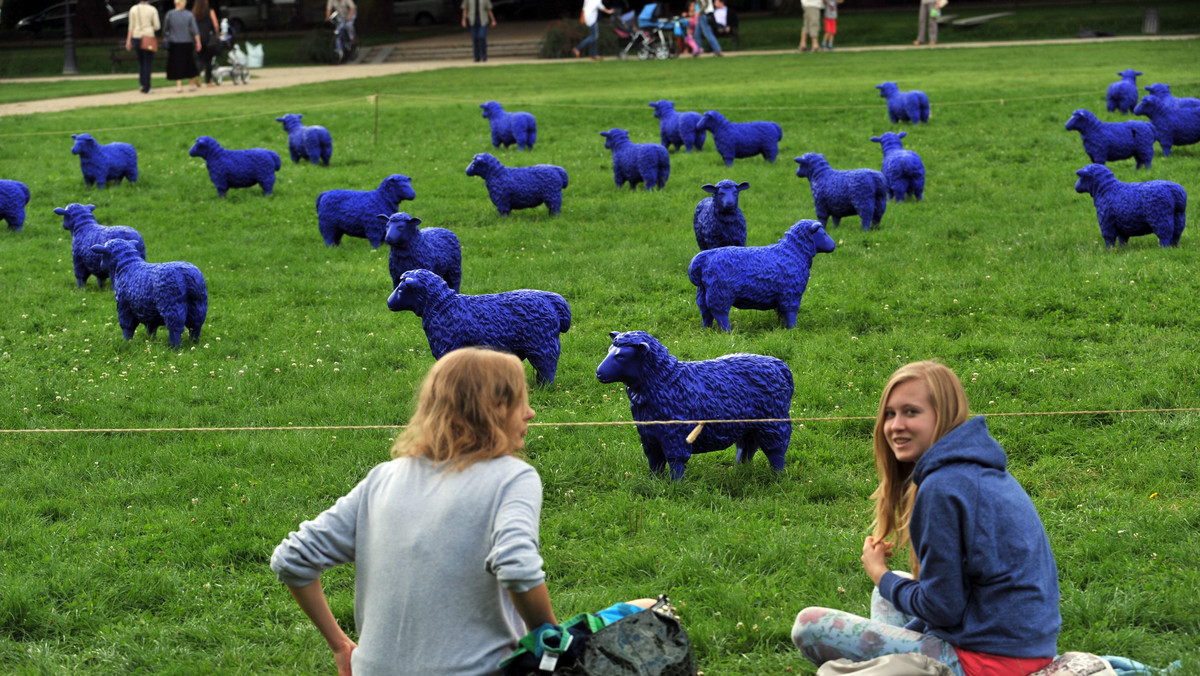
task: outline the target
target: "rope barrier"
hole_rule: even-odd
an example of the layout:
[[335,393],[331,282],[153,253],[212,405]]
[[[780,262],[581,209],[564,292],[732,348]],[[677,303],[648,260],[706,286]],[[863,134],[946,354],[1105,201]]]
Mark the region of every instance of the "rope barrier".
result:
[[[406,428],[405,424],[384,425],[271,426],[205,427],[125,428],[35,429],[0,429],[0,435],[39,434],[86,434],[222,432],[332,431],[377,430],[396,430]],[[630,421],[532,422],[528,427],[591,427],[614,426],[686,425],[701,427],[706,424],[788,422],[803,424],[817,422],[874,421],[876,416],[826,416],[819,417],[732,419]],[[989,417],[1079,416],[1088,415],[1139,414],[1153,413],[1200,412],[1200,408],[1164,408],[1160,409],[1132,409],[1098,410],[1009,412],[985,414]]]

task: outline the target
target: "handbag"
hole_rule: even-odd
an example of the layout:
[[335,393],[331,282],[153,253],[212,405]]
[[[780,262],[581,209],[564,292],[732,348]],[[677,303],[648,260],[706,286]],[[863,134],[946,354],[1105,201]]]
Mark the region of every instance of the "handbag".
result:
[[156,36],[150,35],[141,38],[140,49],[149,52],[156,52],[158,49],[158,42]]
[[544,625],[521,639],[518,650],[501,664],[505,676],[543,676],[550,674],[557,676],[694,676],[697,672],[690,640],[675,616],[674,609],[665,595],[660,595],[657,602],[649,609],[639,610],[627,604],[618,604],[597,614],[583,613],[558,626]]

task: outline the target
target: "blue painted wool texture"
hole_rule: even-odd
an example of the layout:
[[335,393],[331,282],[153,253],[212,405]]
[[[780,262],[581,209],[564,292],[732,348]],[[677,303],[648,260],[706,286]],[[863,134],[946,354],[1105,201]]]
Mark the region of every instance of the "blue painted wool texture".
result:
[[339,246],[344,235],[367,239],[373,249],[377,249],[386,235],[386,222],[379,219],[381,215],[385,217],[398,211],[401,201],[413,201],[416,196],[411,184],[411,180],[407,175],[393,174],[385,178],[376,189],[367,191],[336,189],[323,192],[318,195],[315,204],[318,220],[318,228],[326,246]]
[[719,111],[705,111],[696,127],[697,132],[711,132],[716,149],[728,167],[732,166],[734,159],[752,157],[760,154],[769,162],[774,162],[778,154],[778,144],[782,137],[782,129],[777,123],[768,121],[744,122],[730,122]]
[[1153,124],[1156,131],[1158,141],[1164,156],[1168,156],[1173,146],[1191,145],[1200,142],[1200,106],[1182,105],[1172,105],[1155,95],[1149,94],[1144,96],[1134,109],[1134,114],[1148,117]]
[[688,154],[694,149],[698,151],[703,149],[707,134],[704,130],[696,130],[702,116],[696,112],[677,112],[674,107],[674,102],[667,100],[660,100],[649,104],[660,124],[660,138],[662,146],[678,151],[682,146]]
[[497,149],[502,145],[506,148],[513,144],[517,145],[518,150],[532,150],[537,137],[536,118],[528,112],[505,112],[501,104],[493,100],[479,105],[482,109],[482,116],[489,121],[492,145]]
[[138,324],[144,325],[148,336],[154,338],[158,327],[166,325],[169,333],[169,343],[172,348],[179,348],[183,331],[187,329],[192,340],[197,342],[207,314],[208,302],[206,282],[200,270],[193,264],[185,262],[146,263],[140,256],[133,243],[126,240],[115,239],[92,247],[93,251],[102,255],[105,266],[113,275],[118,321],[126,340],[131,340]]
[[915,124],[928,122],[930,115],[930,105],[927,95],[921,90],[900,91],[896,82],[884,82],[875,87],[880,90],[880,96],[886,99],[887,113],[891,123],[908,122]]
[[130,240],[139,255],[144,259],[145,255],[144,239],[136,229],[128,226],[106,226],[99,224],[93,214],[95,206],[72,203],[65,207],[55,208],[53,212],[63,217],[63,228],[71,233],[73,266],[78,288],[83,288],[88,277],[95,275],[98,287],[103,289],[105,282],[110,275],[109,270],[104,264],[102,255],[92,248],[115,239]]
[[898,133],[886,132],[880,136],[871,137],[870,141],[880,143],[883,154],[882,171],[889,195],[893,199],[901,203],[909,196],[915,196],[917,200],[922,200],[925,183],[925,170],[921,157],[916,152],[904,149],[902,140],[908,133],[903,131]]
[[696,303],[701,313],[703,327],[710,327],[715,321],[721,330],[731,331],[729,313],[731,308],[775,311],[787,328],[795,328],[797,313],[809,280],[813,256],[834,251],[836,245],[816,220],[802,220],[793,225],[777,243],[760,247],[722,247],[700,252],[691,261],[688,271],[689,280],[697,287]]
[[722,450],[736,444],[735,461],[740,464],[751,460],[756,451],[762,449],[774,471],[782,471],[791,434],[790,408],[794,387],[791,371],[784,362],[773,357],[740,353],[709,360],[690,362],[678,360],[652,335],[643,331],[615,332],[610,333],[612,345],[597,369],[597,379],[603,383],[621,382],[625,384],[633,419],[637,422],[671,420],[733,420],[782,419],[775,422],[735,423],[706,423],[692,443],[687,441],[692,425],[638,425],[637,430],[652,474],[657,475],[669,468],[672,479],[681,480],[692,454]]
[[1107,112],[1119,111],[1123,113],[1131,113],[1138,102],[1138,91],[1136,79],[1144,73],[1140,71],[1129,69],[1117,72],[1119,80],[1109,84],[1106,95]]
[[501,216],[508,216],[513,209],[533,208],[545,203],[551,215],[557,215],[562,209],[562,190],[568,187],[568,176],[566,170],[559,166],[542,164],[525,167],[506,167],[497,159],[489,153],[476,154],[466,170],[466,176],[478,176],[483,178],[489,197]]
[[1093,163],[1102,164],[1112,161],[1134,158],[1136,162],[1136,169],[1151,168],[1157,134],[1155,127],[1151,123],[1138,120],[1132,120],[1110,123],[1101,121],[1092,113],[1085,109],[1075,110],[1065,127],[1067,131],[1075,130],[1080,133],[1084,149]]
[[72,154],[80,156],[81,169],[86,185],[103,189],[109,180],[119,184],[123,179],[127,179],[132,183],[136,183],[138,176],[138,167],[136,150],[131,144],[119,142],[100,144],[89,134],[72,135],[73,141]]
[[626,130],[615,128],[599,134],[605,137],[605,148],[611,150],[614,180],[619,189],[627,182],[632,190],[639,183],[644,183],[646,190],[665,187],[670,174],[670,162],[668,150],[660,144],[648,143],[632,143]]
[[312,164],[318,164],[329,165],[332,153],[332,139],[330,133],[325,127],[318,125],[304,125],[301,121],[303,114],[286,114],[275,119],[282,124],[284,130],[288,135],[288,150],[293,163],[299,163],[299,159],[306,159]]
[[1145,87],[1147,92],[1156,96],[1163,102],[1172,106],[1196,107],[1200,107],[1200,98],[1192,97],[1176,97],[1171,93],[1169,84],[1159,83],[1154,83]]
[[23,183],[16,180],[0,179],[0,220],[6,221],[8,229],[15,232],[21,232],[26,216],[26,207],[31,198],[30,189]]
[[385,242],[390,246],[388,266],[393,289],[398,286],[405,272],[417,269],[429,270],[441,277],[452,291],[459,292],[461,283],[461,245],[455,233],[445,228],[418,228],[422,220],[401,211],[389,217],[379,216],[386,224]]
[[567,301],[559,294],[545,291],[524,289],[486,295],[463,295],[452,290],[441,277],[428,270],[420,269],[406,272],[388,299],[388,308],[393,311],[411,311],[420,318],[434,359],[460,347],[481,346],[504,350],[528,361],[536,371],[539,384],[548,385],[553,383],[561,350],[559,334],[567,332],[571,323],[571,312]]
[[798,165],[796,176],[809,179],[811,187],[817,219],[823,226],[831,216],[834,227],[839,226],[841,218],[857,214],[860,218],[863,232],[879,224],[886,210],[887,198],[887,184],[882,172],[871,169],[833,170],[823,155],[818,153],[808,153],[802,156],[794,158]]
[[1133,236],[1155,235],[1162,247],[1177,246],[1186,223],[1187,194],[1180,184],[1164,180],[1155,180],[1138,183],[1124,183],[1117,180],[1110,169],[1101,164],[1090,164],[1077,171],[1076,192],[1091,194],[1096,210],[1101,234],[1108,249],[1118,242],[1123,245]]
[[230,188],[245,188],[260,184],[264,195],[271,195],[275,181],[275,172],[281,168],[280,156],[272,150],[257,148],[241,150],[224,149],[215,139],[209,136],[199,136],[189,152],[189,156],[201,158],[205,160],[210,179],[216,188],[219,196],[224,197]]
[[746,221],[739,205],[740,192],[750,187],[748,182],[738,183],[725,178],[714,185],[708,184],[701,188],[711,196],[701,199],[694,212],[693,225],[697,243],[701,251],[726,246],[746,246]]

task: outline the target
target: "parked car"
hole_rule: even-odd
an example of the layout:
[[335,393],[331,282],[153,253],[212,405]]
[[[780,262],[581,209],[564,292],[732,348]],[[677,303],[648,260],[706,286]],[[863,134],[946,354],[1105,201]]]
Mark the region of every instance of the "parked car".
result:
[[[174,8],[173,0],[150,0],[150,4],[158,11],[160,19],[160,25],[167,12]],[[129,12],[128,10],[112,15],[109,20],[110,24],[121,27],[123,31],[128,23]]]
[[[77,0],[71,0],[67,2],[61,2],[36,13],[21,19],[16,23],[15,28],[19,30],[25,30],[37,35],[44,29],[59,30],[64,28],[68,5],[73,16],[77,13]],[[110,5],[104,4],[107,15],[111,16],[114,12]]]
[[221,0],[217,3],[217,11],[219,17],[228,19],[230,27],[236,34],[248,29],[258,30],[268,27],[272,21],[273,13],[272,3],[268,0]]

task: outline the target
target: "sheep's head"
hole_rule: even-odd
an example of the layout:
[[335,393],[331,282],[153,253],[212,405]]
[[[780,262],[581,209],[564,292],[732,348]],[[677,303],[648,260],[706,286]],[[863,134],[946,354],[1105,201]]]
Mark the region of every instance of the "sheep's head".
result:
[[81,134],[77,135],[71,135],[74,141],[71,153],[77,155],[93,149],[98,145],[94,138],[88,134]]
[[902,139],[908,134],[904,130],[898,133],[889,131],[884,133],[880,136],[874,136],[869,139],[873,142],[880,143],[883,149],[896,148],[903,148]]
[[480,105],[482,112],[482,117],[489,119],[500,116],[499,115],[504,112],[500,103],[493,101],[489,101]]
[[302,119],[302,114],[285,114],[284,116],[275,118],[277,119],[275,120],[281,122],[285,131],[290,131],[299,127],[302,126],[301,117]]
[[207,158],[222,146],[213,138],[209,136],[199,136],[189,152],[189,156]]
[[1140,71],[1133,70],[1131,69],[1127,69],[1117,73],[1119,77],[1126,78],[1135,78],[1144,74]]
[[407,175],[391,174],[380,183],[379,191],[385,193],[394,197],[397,203],[406,200],[411,201],[415,199],[415,192],[411,185],[411,180]]
[[386,221],[387,225],[384,241],[388,244],[395,247],[408,247],[417,235],[419,231],[417,226],[422,222],[419,218],[411,216],[403,211],[390,216],[382,214],[378,215],[379,219]]
[[702,116],[700,120],[695,126],[695,132],[707,131],[711,131],[721,122],[726,119],[716,110],[712,111],[706,111]]
[[1079,109],[1074,111],[1071,117],[1064,126],[1067,131],[1079,129],[1083,129],[1086,125],[1085,123],[1091,122],[1097,119],[1094,114],[1085,109]]
[[716,212],[723,215],[729,215],[738,212],[739,192],[751,187],[748,182],[737,183],[725,178],[714,185],[709,184],[702,186],[702,190],[711,194],[713,207]]
[[606,132],[599,132],[606,139],[604,148],[609,149],[614,148],[620,140],[629,140],[628,132],[625,130],[617,128],[613,128]]
[[76,203],[72,203],[66,207],[55,208],[53,212],[63,217],[63,229],[74,232],[73,231],[80,221],[80,217],[84,215],[90,216],[96,207],[90,204],[86,205]]
[[652,358],[657,351],[666,351],[652,335],[642,331],[618,332],[614,331],[609,333],[613,341],[606,356],[597,368],[597,379],[602,383],[622,382],[628,384],[634,384],[641,381],[643,367],[648,357]]
[[489,174],[496,168],[502,166],[495,157],[488,153],[480,153],[475,155],[473,159],[466,169],[466,176],[480,176],[486,179]]
[[898,92],[898,86],[896,82],[883,82],[875,87],[880,90],[881,97],[886,98]]
[[1148,116],[1158,112],[1164,108],[1160,105],[1161,99],[1153,94],[1148,94],[1141,99],[1135,107],[1133,111],[1134,115],[1139,115]]
[[796,173],[797,177],[810,178],[815,170],[820,166],[828,164],[823,155],[818,153],[807,153],[793,159],[798,165]]
[[428,299],[439,291],[444,292],[450,291],[448,286],[442,278],[435,273],[425,269],[417,269],[404,272],[397,286],[387,300],[388,308],[392,311],[412,311],[419,316],[424,312]]
[[1161,83],[1154,83],[1143,87],[1147,92],[1161,98],[1166,98],[1172,96],[1169,85]]
[[106,272],[111,272],[113,259],[129,252],[132,252],[140,258],[141,257],[137,250],[136,245],[131,241],[123,239],[111,239],[102,244],[96,244],[91,246],[91,251],[100,255],[100,269]]
[[664,100],[660,100],[655,102],[650,102],[648,105],[654,109],[656,118],[663,118],[666,114],[674,111],[674,104],[672,101]]
[[1107,178],[1113,178],[1113,173],[1106,166],[1097,164],[1091,164],[1079,169],[1076,173],[1078,177],[1074,190],[1078,193],[1091,193],[1100,182]]
[[819,221],[808,219],[797,221],[785,234],[785,239],[800,243],[806,240],[812,241],[814,248],[814,253],[832,253],[836,247],[834,240],[827,234]]

